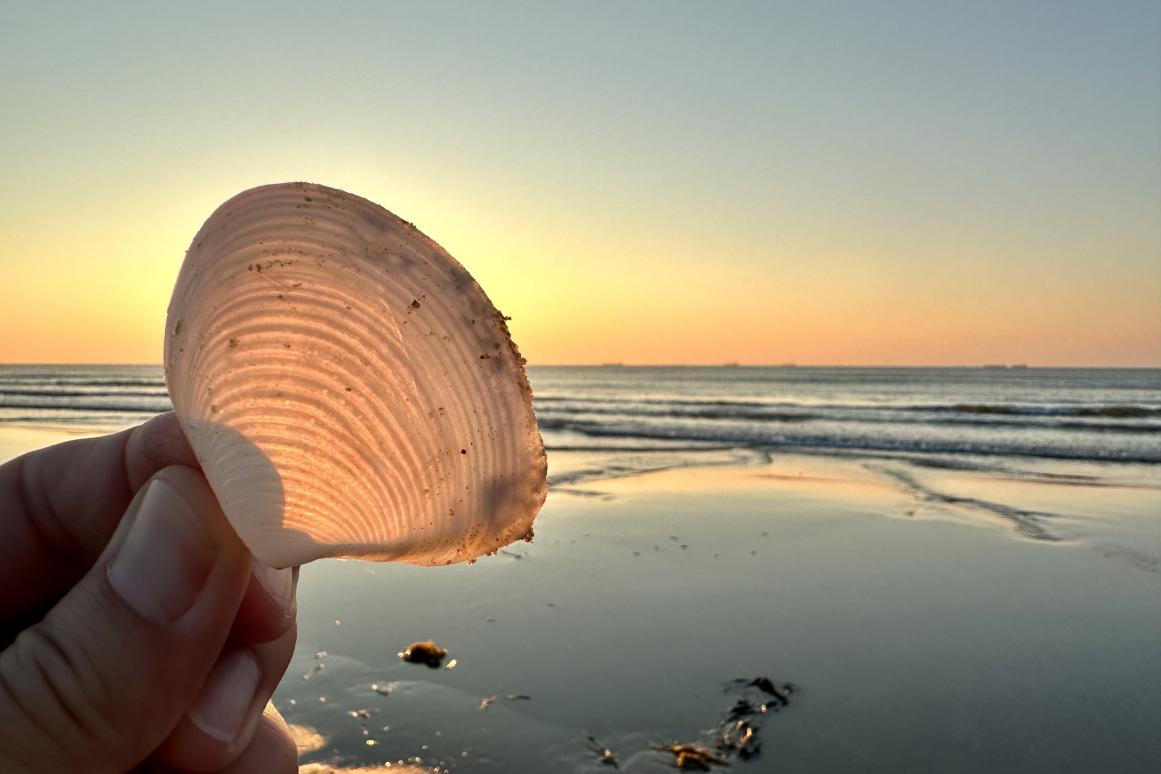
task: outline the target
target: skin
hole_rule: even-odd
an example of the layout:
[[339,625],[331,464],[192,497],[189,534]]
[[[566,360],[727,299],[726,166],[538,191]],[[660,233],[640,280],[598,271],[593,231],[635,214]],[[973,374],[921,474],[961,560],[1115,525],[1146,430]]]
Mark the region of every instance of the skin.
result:
[[[268,700],[291,659],[296,636],[294,594],[286,604],[276,599],[252,576],[252,559],[221,512],[174,415],[166,413],[138,427],[112,435],[68,442],[24,455],[0,466],[0,691],[0,771],[217,772],[289,773],[298,771],[295,747],[285,723]],[[195,603],[178,621],[161,625],[140,618],[110,587],[105,570],[121,519],[144,485],[153,477],[163,478],[183,495],[217,548],[216,560]],[[260,685],[237,736],[228,744],[206,734],[185,716],[221,654],[244,646],[252,650],[261,672]]]

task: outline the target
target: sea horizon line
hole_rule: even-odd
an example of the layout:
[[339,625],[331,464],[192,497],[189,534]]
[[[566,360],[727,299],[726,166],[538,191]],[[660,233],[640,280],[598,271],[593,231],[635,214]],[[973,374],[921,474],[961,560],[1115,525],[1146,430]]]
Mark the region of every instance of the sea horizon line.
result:
[[[847,364],[782,362],[776,363],[715,362],[711,363],[642,363],[620,362],[578,363],[547,363],[527,362],[527,368],[623,368],[627,369],[674,368],[767,369],[931,370],[984,370],[1007,371],[1038,370],[1161,370],[1161,363],[1153,365],[1072,365],[1016,363],[904,364]],[[161,362],[55,361],[12,361],[0,363],[1,367],[163,367]]]

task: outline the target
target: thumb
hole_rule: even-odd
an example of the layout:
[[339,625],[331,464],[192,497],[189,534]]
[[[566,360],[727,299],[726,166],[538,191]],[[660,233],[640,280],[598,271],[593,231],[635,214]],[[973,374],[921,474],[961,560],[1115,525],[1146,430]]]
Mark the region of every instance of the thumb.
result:
[[[24,631],[0,656],[0,770],[123,772],[139,763],[157,748],[192,706],[221,651],[250,578],[250,555],[229,526],[203,476],[191,468],[175,466],[160,471],[137,493],[105,550],[84,578],[36,625]],[[243,690],[250,675],[257,686],[257,666],[235,671],[235,689]]]

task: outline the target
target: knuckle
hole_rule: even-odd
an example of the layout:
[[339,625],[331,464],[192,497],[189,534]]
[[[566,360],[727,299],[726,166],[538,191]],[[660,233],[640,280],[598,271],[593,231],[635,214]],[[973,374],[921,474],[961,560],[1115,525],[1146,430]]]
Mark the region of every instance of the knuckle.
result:
[[94,751],[115,749],[115,741],[118,737],[118,716],[113,707],[112,697],[85,646],[47,620],[22,632],[0,660],[0,684],[19,717],[25,720],[23,732],[32,738],[22,744],[42,740],[48,745],[36,745],[41,751],[52,750],[56,756],[68,760],[86,760],[92,763]]

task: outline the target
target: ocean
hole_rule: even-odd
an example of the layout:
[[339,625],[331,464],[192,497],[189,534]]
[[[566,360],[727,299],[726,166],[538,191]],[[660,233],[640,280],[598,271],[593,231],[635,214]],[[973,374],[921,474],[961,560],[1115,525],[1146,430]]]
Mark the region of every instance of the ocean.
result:
[[[652,469],[658,458],[704,458],[706,452],[901,455],[938,459],[1036,459],[1161,464],[1161,369],[690,367],[534,367],[529,368],[539,423],[549,451],[580,451],[617,456],[617,464]],[[170,407],[160,366],[0,366],[0,424],[67,425],[104,431],[130,426]],[[577,475],[572,471],[557,474],[558,483]]]

